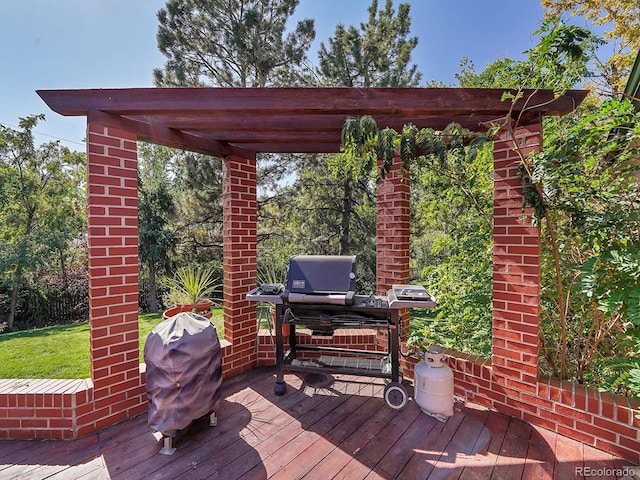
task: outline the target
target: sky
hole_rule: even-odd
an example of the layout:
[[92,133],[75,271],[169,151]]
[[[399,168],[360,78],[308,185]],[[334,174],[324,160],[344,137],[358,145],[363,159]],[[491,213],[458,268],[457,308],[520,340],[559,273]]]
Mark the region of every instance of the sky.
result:
[[[158,23],[156,13],[166,4],[165,0],[0,0],[0,124],[16,127],[19,118],[34,114],[44,113],[47,119],[36,126],[36,141],[40,143],[57,139],[73,150],[84,150],[86,119],[82,117],[63,117],[49,109],[36,93],[37,89],[65,89],[153,87],[153,69],[164,65],[165,57],[157,50],[156,37]],[[423,74],[423,81],[438,80],[455,87],[455,75],[460,69],[460,60],[464,57],[471,59],[479,73],[489,63],[501,58],[522,59],[524,51],[534,46],[536,41],[533,33],[541,24],[543,12],[539,0],[403,0],[411,5],[411,35],[419,38],[412,60]],[[301,0],[292,19],[311,18],[315,19],[316,39],[309,54],[310,61],[317,65],[317,48],[334,33],[336,24],[357,25],[366,21],[370,0]],[[396,7],[401,1],[393,0]]]

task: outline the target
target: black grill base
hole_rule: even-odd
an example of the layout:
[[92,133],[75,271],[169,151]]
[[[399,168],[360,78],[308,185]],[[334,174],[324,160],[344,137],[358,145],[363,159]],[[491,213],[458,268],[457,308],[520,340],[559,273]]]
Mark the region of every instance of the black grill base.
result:
[[[399,311],[383,306],[379,307],[357,304],[353,306],[300,304],[285,303],[276,305],[276,381],[274,392],[278,395],[283,395],[287,392],[284,380],[284,371],[294,371],[320,375],[343,374],[382,378],[395,384],[400,383],[399,349]],[[303,327],[327,329],[350,328],[383,329],[387,331],[388,342],[386,351],[353,349],[303,344],[297,344],[296,327]],[[289,326],[289,349],[285,352],[283,328],[284,324]],[[302,352],[309,352],[309,355],[302,355]]]

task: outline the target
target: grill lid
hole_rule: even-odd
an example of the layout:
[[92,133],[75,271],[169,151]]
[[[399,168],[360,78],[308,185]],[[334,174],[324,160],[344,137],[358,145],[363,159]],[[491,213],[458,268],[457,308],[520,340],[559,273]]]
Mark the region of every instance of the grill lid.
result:
[[287,275],[284,296],[289,302],[306,303],[335,303],[349,305],[353,303],[355,292],[355,256],[296,255],[290,258],[287,270]]

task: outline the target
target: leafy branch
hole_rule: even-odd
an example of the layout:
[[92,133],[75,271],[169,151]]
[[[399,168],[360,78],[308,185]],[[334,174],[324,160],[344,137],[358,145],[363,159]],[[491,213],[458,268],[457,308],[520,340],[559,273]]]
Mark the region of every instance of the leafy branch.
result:
[[[492,217],[470,186],[474,183],[466,166],[477,157],[479,151],[490,142],[498,127],[494,125],[489,126],[486,133],[473,132],[454,122],[450,123],[444,130],[440,131],[429,128],[419,129],[413,125],[406,125],[400,133],[390,128],[378,129],[375,120],[369,116],[358,118],[348,118],[345,122],[342,133],[342,153],[339,164],[340,168],[347,169],[357,178],[366,175],[375,175],[377,183],[383,180],[391,170],[394,158],[400,158],[403,170],[411,170],[412,166],[437,172],[453,181],[461,190],[488,225],[492,226]],[[380,158],[380,169],[376,167]]]

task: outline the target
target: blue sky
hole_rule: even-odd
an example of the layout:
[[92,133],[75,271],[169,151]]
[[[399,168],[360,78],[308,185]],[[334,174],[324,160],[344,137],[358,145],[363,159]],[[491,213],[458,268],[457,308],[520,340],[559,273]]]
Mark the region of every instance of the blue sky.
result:
[[[38,125],[36,141],[41,142],[59,138],[73,150],[83,150],[82,140],[85,135],[85,117],[62,117],[50,110],[35,93],[36,89],[153,87],[152,70],[164,64],[164,57],[158,52],[156,44],[157,21],[156,12],[165,5],[165,0],[0,0],[0,123],[17,126],[18,118],[37,113],[45,113],[47,121]],[[461,57],[470,57],[479,72],[488,63],[503,57],[522,58],[522,52],[534,45],[533,32],[539,27],[543,12],[538,0],[404,0],[411,4],[412,34],[420,39],[412,59],[423,73],[423,81],[438,80],[454,86]],[[370,0],[301,0],[295,18],[315,18],[316,40],[309,58],[317,64],[316,52],[320,42],[332,35],[337,24],[351,25],[366,21]]]

